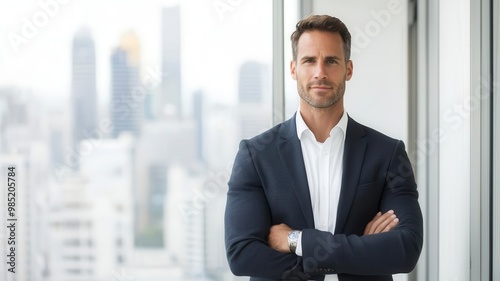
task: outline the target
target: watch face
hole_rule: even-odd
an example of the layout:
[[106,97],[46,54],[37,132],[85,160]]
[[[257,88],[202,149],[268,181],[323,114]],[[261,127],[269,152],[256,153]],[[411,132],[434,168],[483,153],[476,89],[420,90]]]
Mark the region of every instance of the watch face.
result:
[[289,248],[292,253],[296,253],[295,252],[297,246],[299,235],[299,231],[296,230],[292,230],[288,235],[288,244]]

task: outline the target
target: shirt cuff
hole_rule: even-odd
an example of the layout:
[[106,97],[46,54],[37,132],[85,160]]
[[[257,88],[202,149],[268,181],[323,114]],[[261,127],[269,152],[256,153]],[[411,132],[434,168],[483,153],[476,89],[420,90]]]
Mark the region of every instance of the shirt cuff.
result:
[[300,231],[298,237],[297,246],[295,252],[296,255],[298,256],[302,256],[302,242],[301,244],[302,236],[302,231]]

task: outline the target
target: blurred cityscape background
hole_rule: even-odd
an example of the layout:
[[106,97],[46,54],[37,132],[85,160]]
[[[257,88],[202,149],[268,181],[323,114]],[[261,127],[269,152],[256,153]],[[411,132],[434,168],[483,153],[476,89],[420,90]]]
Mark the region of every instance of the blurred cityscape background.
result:
[[[228,179],[239,140],[253,136],[271,126],[271,1],[172,1],[89,3],[54,1],[24,1],[24,8],[9,1],[2,1],[2,33],[8,35],[2,46],[0,60],[0,168],[4,170],[13,165],[17,170],[17,273],[11,275],[5,262],[0,263],[0,280],[236,280],[228,270],[223,241],[223,216]],[[1,220],[6,222],[6,194],[1,193]],[[0,239],[0,253],[5,257],[8,249],[5,239]],[[141,24],[140,8],[153,13]],[[258,22],[251,18],[256,10],[259,14]],[[15,5],[19,13],[8,12]],[[7,238],[2,230],[0,238]],[[64,31],[57,30],[66,25]]]
[[[497,94],[499,77],[498,38],[499,1],[363,0],[293,0],[279,1],[257,0],[105,0],[0,0],[0,187],[0,257],[0,281],[154,281],[158,280],[217,281],[248,280],[232,276],[225,257],[223,220],[227,183],[239,141],[272,127],[272,120],[288,119],[297,109],[298,100],[295,83],[287,73],[291,56],[289,37],[300,15],[328,14],[340,17],[351,30],[354,73],[346,88],[345,109],[355,120],[405,142],[416,175],[425,224],[424,249],[414,273],[395,275],[394,280],[500,280],[500,219],[499,171],[500,101]],[[7,167],[16,167],[16,274],[9,273],[8,220]],[[282,32],[285,47],[277,49],[272,40]],[[284,72],[284,91],[274,90],[273,81],[279,81]],[[272,103],[273,97],[285,99],[285,107]],[[273,4],[284,4],[275,10]]]

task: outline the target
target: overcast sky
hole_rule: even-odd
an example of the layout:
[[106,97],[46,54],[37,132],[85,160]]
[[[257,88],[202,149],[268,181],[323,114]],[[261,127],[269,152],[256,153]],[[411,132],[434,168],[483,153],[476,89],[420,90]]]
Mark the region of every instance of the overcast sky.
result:
[[[66,0],[65,4],[52,0],[0,0],[0,85],[14,85],[33,90],[34,94],[52,100],[63,101],[68,99],[71,88],[71,46],[75,31],[84,25],[90,28],[96,48],[97,72],[97,87],[100,105],[109,101],[110,88],[110,58],[112,49],[117,46],[121,33],[132,30],[138,35],[141,46],[141,64],[142,70],[161,67],[161,7],[174,5],[179,2],[175,0],[122,1],[118,0]],[[202,89],[210,96],[222,101],[234,101],[237,96],[237,74],[241,63],[246,60],[256,60],[270,65],[272,52],[271,7],[272,2],[265,0],[219,0],[183,0],[181,8],[182,64],[183,94],[188,96],[194,91]],[[22,30],[31,24],[36,28],[30,38],[26,37]],[[43,14],[47,14],[47,7],[44,9],[39,2],[50,2],[48,21],[43,23]],[[17,47],[11,41],[20,39]]]

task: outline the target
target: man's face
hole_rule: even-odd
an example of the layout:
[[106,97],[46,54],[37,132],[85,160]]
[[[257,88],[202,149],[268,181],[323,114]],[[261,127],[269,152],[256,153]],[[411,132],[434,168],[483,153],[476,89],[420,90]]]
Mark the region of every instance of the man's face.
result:
[[297,86],[299,94],[303,101],[315,108],[328,108],[342,101],[345,90],[345,82],[351,79],[353,67],[351,60],[346,63],[344,54],[343,41],[339,33],[326,32],[322,31],[307,31],[300,36],[297,46],[297,57],[296,61],[291,61],[290,68],[293,79],[297,81]]

